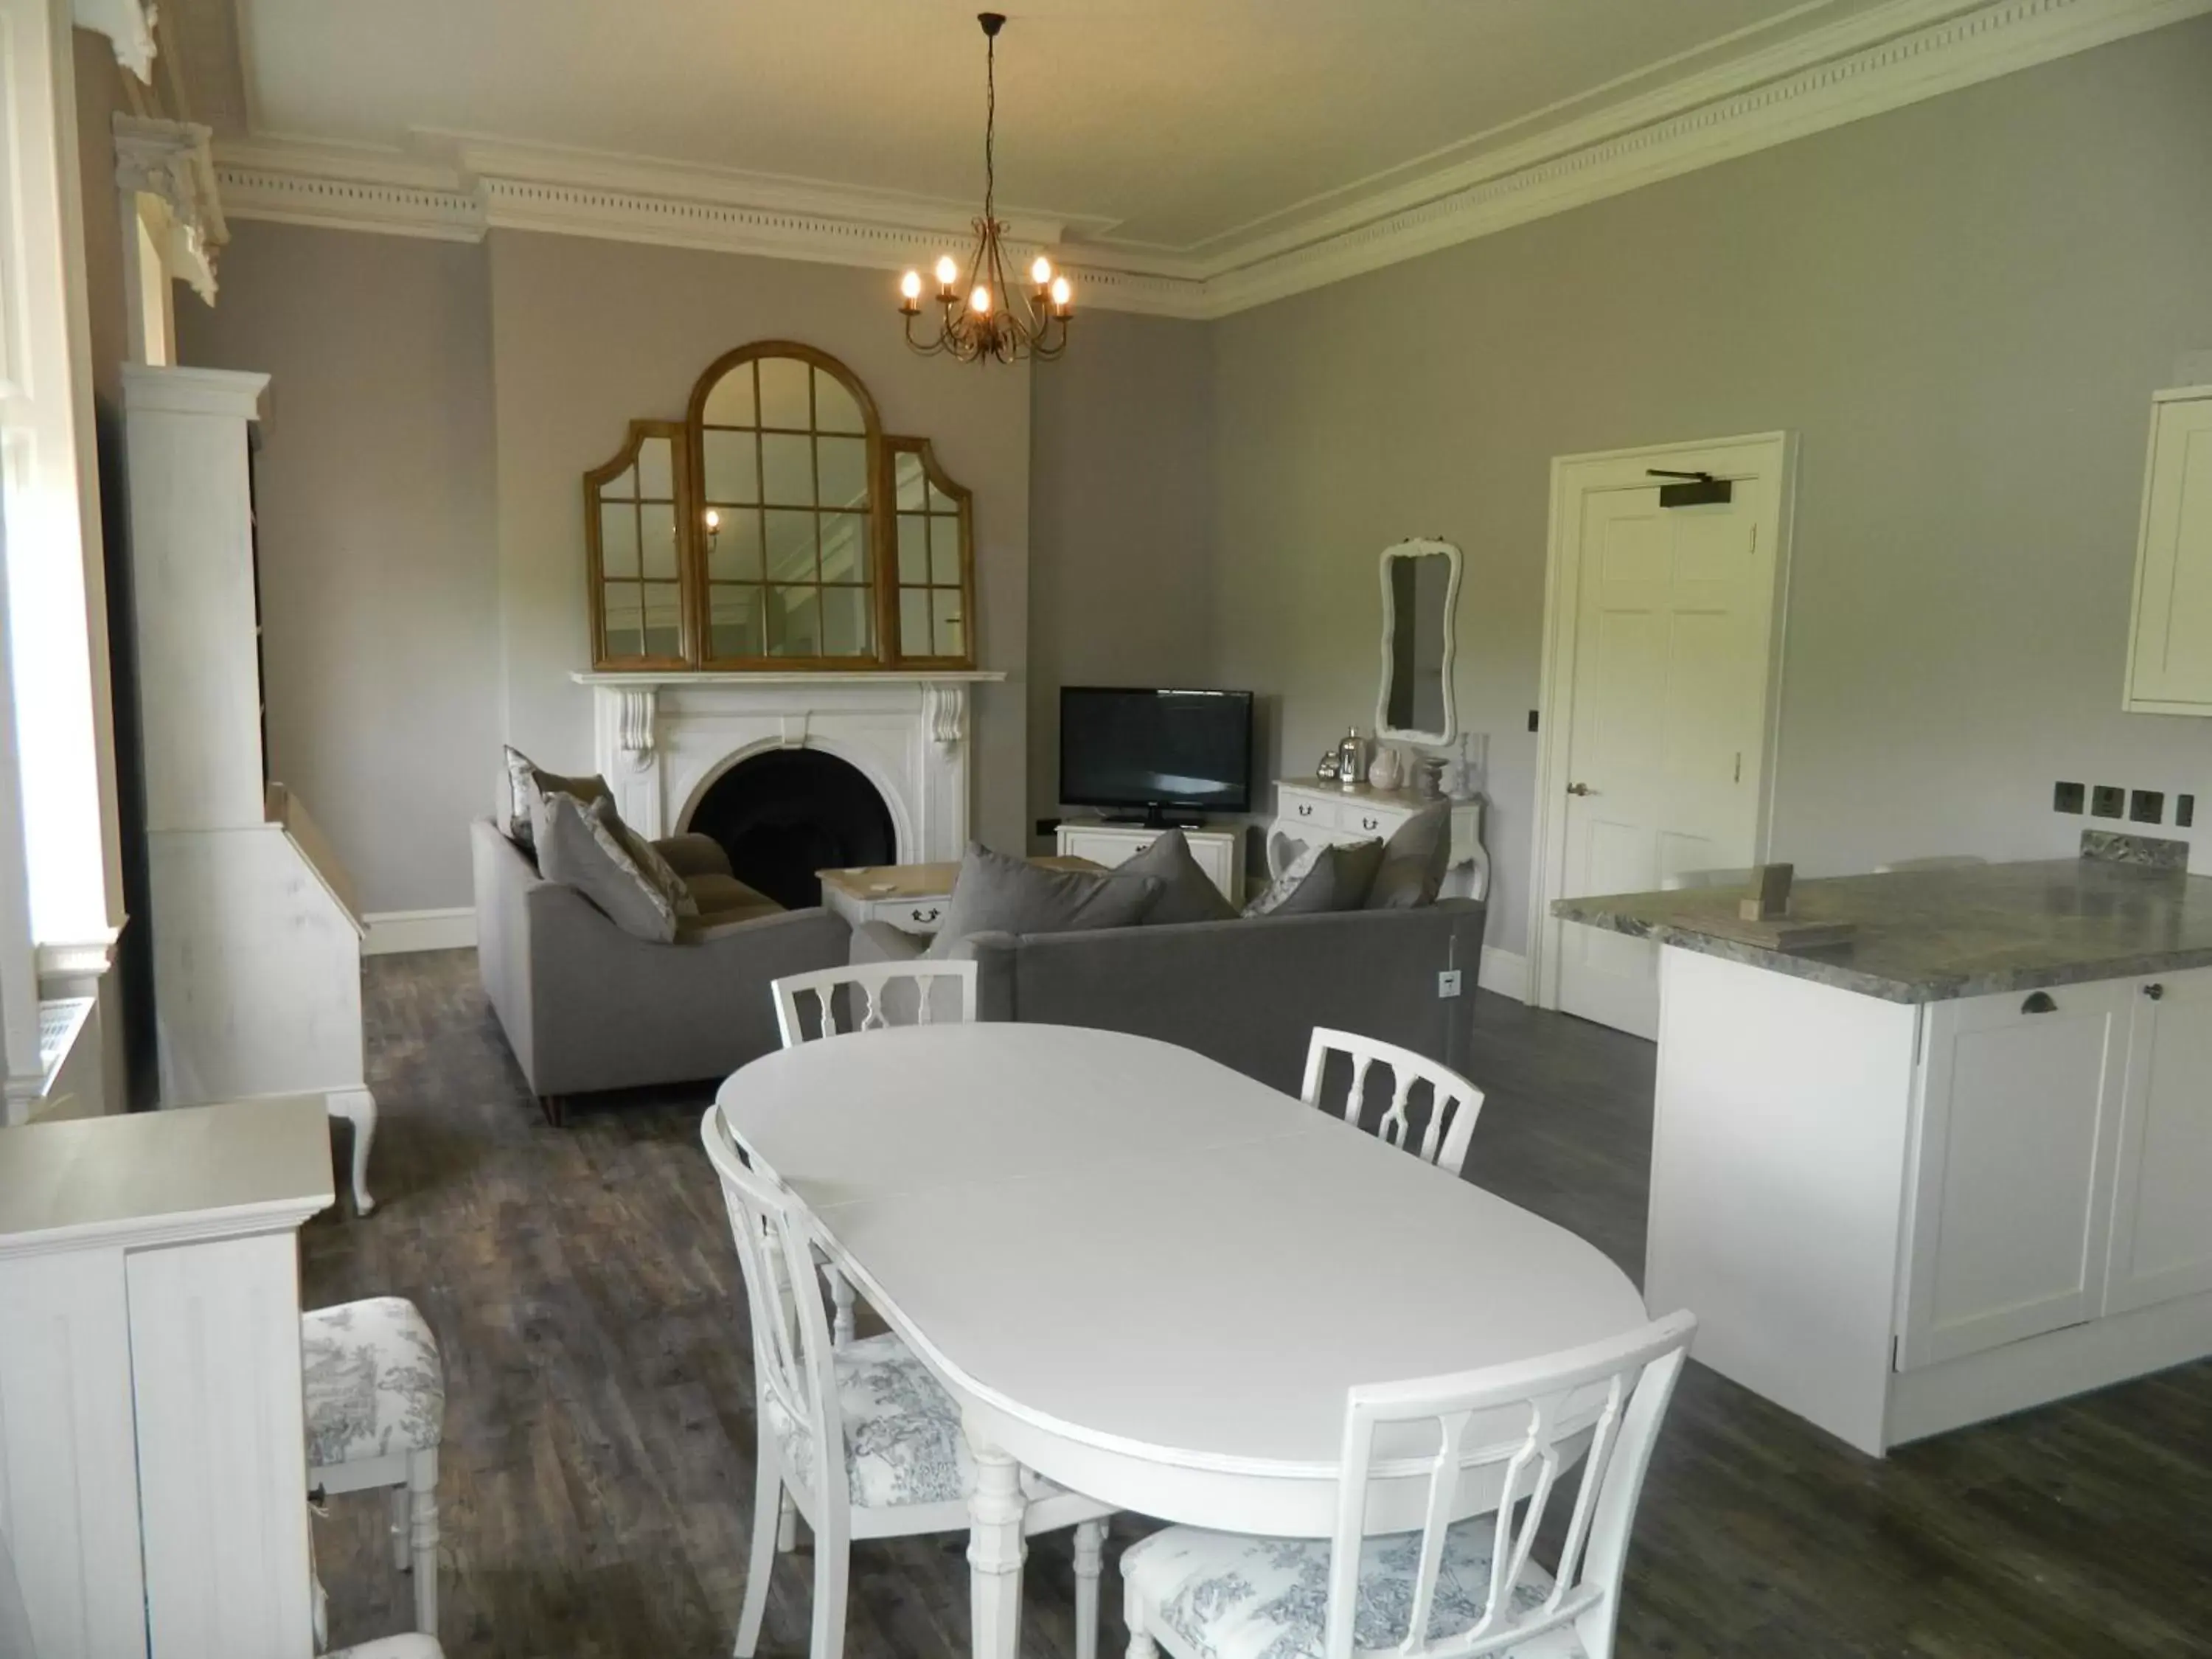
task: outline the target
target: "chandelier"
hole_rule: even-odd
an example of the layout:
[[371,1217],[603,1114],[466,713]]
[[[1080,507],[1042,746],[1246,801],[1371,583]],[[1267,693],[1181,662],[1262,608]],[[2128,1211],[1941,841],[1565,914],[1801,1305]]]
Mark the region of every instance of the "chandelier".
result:
[[1064,351],[1073,308],[1071,283],[1041,253],[1030,266],[1030,289],[1020,295],[1006,277],[1001,240],[1008,227],[994,216],[995,39],[1006,21],[1002,14],[985,12],[977,18],[987,38],[986,185],[982,215],[973,222],[977,239],[963,285],[959,268],[949,253],[939,258],[934,270],[938,315],[932,337],[917,336],[916,319],[923,311],[923,277],[919,270],[908,270],[900,282],[907,342],[921,355],[948,354],[961,362],[1050,361]]

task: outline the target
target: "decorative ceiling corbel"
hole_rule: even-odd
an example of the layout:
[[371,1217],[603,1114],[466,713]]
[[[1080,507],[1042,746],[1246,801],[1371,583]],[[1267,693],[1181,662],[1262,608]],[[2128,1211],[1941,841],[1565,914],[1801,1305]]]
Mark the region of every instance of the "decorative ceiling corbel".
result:
[[78,26],[108,36],[118,63],[143,82],[152,83],[157,48],[155,35],[156,9],[155,0],[73,0],[74,19]]
[[118,114],[113,117],[118,189],[158,203],[158,211],[148,216],[167,272],[187,282],[205,302],[214,304],[216,290],[215,261],[228,236],[210,150],[210,129],[198,124]]

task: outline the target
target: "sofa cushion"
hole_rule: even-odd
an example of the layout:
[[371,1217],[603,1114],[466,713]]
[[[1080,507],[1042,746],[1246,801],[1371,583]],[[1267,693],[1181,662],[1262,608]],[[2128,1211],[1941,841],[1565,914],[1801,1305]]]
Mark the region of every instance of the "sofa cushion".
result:
[[525,848],[534,848],[534,816],[538,804],[548,793],[563,793],[586,803],[596,799],[611,799],[611,791],[602,776],[568,777],[544,771],[511,745],[504,748],[508,807],[501,825],[511,840]]
[[1433,902],[1440,891],[1449,856],[1451,806],[1449,801],[1438,801],[1421,809],[1398,826],[1383,847],[1381,865],[1364,906],[1370,910],[1409,908]]
[[1198,864],[1181,829],[1172,829],[1159,836],[1151,845],[1115,868],[1115,875],[1155,877],[1162,883],[1159,896],[1142,918],[1146,925],[1222,921],[1235,917],[1238,911]]
[[548,880],[572,886],[623,930],[635,937],[662,944],[674,941],[679,921],[697,916],[699,907],[681,880],[650,845],[621,823],[611,799],[603,795],[586,803],[562,792],[544,795],[533,814],[533,833],[542,875]]
[[742,916],[773,914],[784,908],[776,902],[729,874],[708,872],[683,876],[682,880],[696,905],[697,916],[702,924],[732,920]]
[[1024,934],[1070,932],[1131,926],[1141,921],[1160,893],[1162,882],[1155,876],[1051,870],[970,843],[962,861],[940,927],[927,954],[942,959],[968,935],[985,932]]
[[1306,847],[1279,878],[1243,909],[1243,915],[1252,918],[1356,910],[1363,908],[1382,860],[1384,845],[1378,838],[1343,844],[1318,844]]

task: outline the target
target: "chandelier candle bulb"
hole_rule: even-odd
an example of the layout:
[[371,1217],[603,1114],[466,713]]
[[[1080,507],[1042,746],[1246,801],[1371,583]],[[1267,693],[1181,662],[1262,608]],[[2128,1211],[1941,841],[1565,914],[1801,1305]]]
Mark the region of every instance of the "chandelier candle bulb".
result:
[[1049,260],[1041,254],[1033,263],[1030,272],[1036,288],[1042,293],[1046,290],[1052,281],[1053,273]]
[[1054,279],[1049,289],[1055,317],[1064,319],[1072,314],[1071,301],[1072,290],[1068,279],[1063,275]]
[[969,302],[971,310],[979,317],[988,317],[993,309],[990,292],[988,286],[977,285],[970,295]]
[[901,279],[900,289],[902,298],[902,311],[909,315],[918,314],[922,283],[919,270],[908,270]]
[[958,271],[957,264],[950,255],[940,257],[935,267],[935,273],[939,284],[940,299],[951,299],[955,295]]

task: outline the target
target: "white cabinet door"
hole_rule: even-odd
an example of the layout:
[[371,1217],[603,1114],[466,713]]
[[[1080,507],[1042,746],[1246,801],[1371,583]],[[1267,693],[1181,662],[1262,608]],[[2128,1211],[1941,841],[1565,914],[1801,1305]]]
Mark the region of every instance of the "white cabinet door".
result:
[[2136,579],[2134,620],[2124,707],[2131,712],[2212,714],[2212,388],[2193,388],[2187,392],[2160,394],[2155,402]]
[[2097,1316],[2102,1302],[2110,1234],[2111,1188],[2134,984],[2112,981],[1931,1005],[1922,1064],[1906,1290],[1898,1364],[1909,1369],[2027,1338]]
[[2117,1313],[2163,1300],[2212,1291],[2212,969],[2201,969],[2133,982],[2134,1000],[2115,1184],[2110,1267],[2105,1312]]

